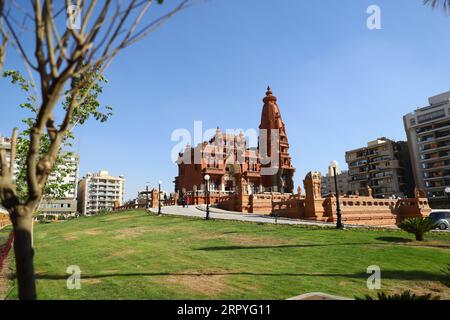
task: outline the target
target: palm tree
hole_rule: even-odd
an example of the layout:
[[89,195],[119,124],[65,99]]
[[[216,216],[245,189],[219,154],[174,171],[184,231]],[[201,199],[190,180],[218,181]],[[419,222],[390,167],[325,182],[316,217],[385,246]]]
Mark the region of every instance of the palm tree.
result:
[[406,219],[401,223],[399,224],[399,228],[409,233],[411,233],[415,235],[416,239],[416,241],[424,241],[424,234],[430,231],[434,228],[435,224],[436,223],[429,218],[417,217],[415,218]]
[[450,0],[423,0],[424,4],[427,5],[431,6],[433,9],[436,8],[440,7],[446,12],[450,12]]

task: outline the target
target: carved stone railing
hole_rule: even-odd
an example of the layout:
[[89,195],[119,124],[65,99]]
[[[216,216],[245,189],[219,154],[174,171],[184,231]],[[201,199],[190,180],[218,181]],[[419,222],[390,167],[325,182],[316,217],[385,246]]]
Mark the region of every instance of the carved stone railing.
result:
[[11,222],[8,214],[0,213],[0,229],[2,229],[7,226],[11,224]]

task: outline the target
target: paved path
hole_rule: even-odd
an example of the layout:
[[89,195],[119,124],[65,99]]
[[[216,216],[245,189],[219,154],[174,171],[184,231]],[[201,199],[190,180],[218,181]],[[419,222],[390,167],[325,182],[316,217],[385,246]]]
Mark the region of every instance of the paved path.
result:
[[[315,222],[311,221],[285,218],[276,218],[271,216],[254,214],[245,214],[237,212],[232,212],[223,210],[216,208],[211,208],[210,213],[210,217],[213,219],[243,221],[261,223],[265,223],[295,225],[306,225],[326,227],[335,227],[334,223]],[[168,206],[162,208],[162,213],[164,214],[184,216],[197,217],[205,218],[206,214],[205,210],[205,206],[189,206],[188,208],[184,208],[181,206]],[[152,212],[157,213],[157,209],[151,209]],[[350,227],[362,227],[360,226],[347,226]]]
[[[213,207],[210,207],[210,217],[213,219],[243,221],[261,223],[281,224],[290,225],[305,225],[325,227],[335,227],[335,223],[329,223],[295,219],[281,218],[276,218],[272,216],[257,214],[245,214],[237,212],[228,211]],[[189,206],[188,208],[184,208],[181,206],[167,206],[162,208],[162,213],[172,215],[205,218],[206,214],[206,206],[203,205],[199,206]],[[345,228],[360,228],[383,229],[399,229],[396,227],[388,227],[366,226],[350,225],[346,224]],[[450,232],[450,230],[434,230],[431,232]],[[152,213],[157,213],[157,209],[151,209]]]

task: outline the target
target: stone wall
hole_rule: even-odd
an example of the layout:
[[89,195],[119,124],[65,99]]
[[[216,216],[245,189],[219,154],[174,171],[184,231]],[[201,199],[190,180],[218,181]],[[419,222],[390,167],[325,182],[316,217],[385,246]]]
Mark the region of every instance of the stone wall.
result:
[[240,194],[239,193],[230,195],[221,197],[215,202],[211,202],[211,204],[217,204],[217,207],[223,209],[223,210],[234,211],[245,213],[249,213],[262,214],[270,215],[272,212],[273,202],[285,201],[292,196],[287,194],[273,193],[265,193],[252,195]]
[[9,215],[8,214],[0,213],[0,229],[1,229],[6,226],[11,224],[9,217]]
[[[221,209],[246,213],[269,214],[288,218],[327,222],[336,222],[337,214],[336,195],[322,197],[320,191],[320,174],[316,172],[309,172],[304,181],[305,192],[304,196],[300,187],[297,195],[274,193],[267,193],[250,195],[238,193],[229,195],[211,194],[211,204],[215,204]],[[370,187],[367,191],[368,196],[340,196],[340,202],[343,223],[359,225],[384,226],[393,226],[407,218],[429,215],[431,211],[428,201],[420,191],[416,192],[416,197],[409,199],[373,199]],[[205,204],[204,195],[194,198],[195,204]]]
[[[418,191],[415,198],[405,199],[377,199],[373,198],[369,187],[366,193],[370,196],[343,196],[339,197],[343,223],[359,225],[384,226],[393,226],[408,218],[423,216],[428,216],[431,210],[427,199],[423,197],[423,193]],[[335,195],[323,198],[316,190],[320,190],[320,176],[313,172],[307,175],[304,181],[306,196],[294,196],[285,201],[274,202],[272,210],[274,215],[290,218],[329,222],[336,222],[337,218],[337,199]]]

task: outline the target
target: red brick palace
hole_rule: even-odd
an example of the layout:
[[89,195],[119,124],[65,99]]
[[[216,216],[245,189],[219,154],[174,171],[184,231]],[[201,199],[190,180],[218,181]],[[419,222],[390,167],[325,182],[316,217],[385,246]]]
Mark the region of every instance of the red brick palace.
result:
[[[202,143],[195,147],[187,146],[179,155],[178,162],[178,175],[175,179],[175,191],[179,193],[189,193],[204,190],[204,176],[208,174],[210,178],[209,187],[211,191],[227,192],[234,193],[240,185],[244,185],[249,189],[244,191],[249,194],[268,192],[293,193],[294,189],[293,176],[295,171],[289,153],[289,145],[285,127],[276,98],[269,87],[263,100],[264,101],[259,129],[259,142],[257,148],[249,148],[244,134],[232,135],[224,133],[218,128],[211,139]],[[240,183],[243,178],[244,184]]]

